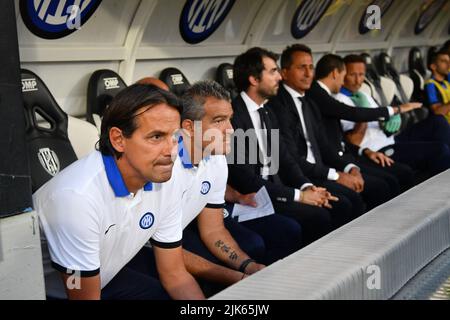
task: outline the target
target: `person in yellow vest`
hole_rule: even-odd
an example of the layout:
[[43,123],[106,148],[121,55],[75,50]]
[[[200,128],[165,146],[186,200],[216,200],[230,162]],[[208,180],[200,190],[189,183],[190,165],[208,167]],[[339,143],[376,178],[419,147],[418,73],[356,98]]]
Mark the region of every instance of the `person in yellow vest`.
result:
[[440,50],[433,54],[430,60],[429,68],[432,73],[432,77],[428,80],[427,80],[425,89],[427,100],[431,110],[437,115],[441,115],[445,117],[450,124],[450,84],[447,80],[448,72],[450,65],[450,56],[446,51]]
[[[450,56],[450,39],[448,40],[443,44],[442,49],[443,50]],[[450,66],[449,64],[447,79],[448,82],[450,82]]]

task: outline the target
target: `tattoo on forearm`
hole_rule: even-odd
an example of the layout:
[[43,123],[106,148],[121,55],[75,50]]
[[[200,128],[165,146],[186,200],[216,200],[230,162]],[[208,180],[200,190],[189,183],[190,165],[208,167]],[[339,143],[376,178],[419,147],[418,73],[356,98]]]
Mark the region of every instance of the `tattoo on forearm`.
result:
[[215,246],[219,248],[223,246],[224,244],[224,242],[220,240],[219,240],[215,242]]
[[233,261],[236,261],[238,258],[238,254],[237,256],[236,252],[233,251],[229,256],[229,259]]
[[229,254],[229,259],[233,261],[239,260],[238,259],[239,257],[238,254],[234,251],[235,250],[231,251],[231,247],[226,245],[222,240],[217,240],[214,245],[222,251],[228,254]]

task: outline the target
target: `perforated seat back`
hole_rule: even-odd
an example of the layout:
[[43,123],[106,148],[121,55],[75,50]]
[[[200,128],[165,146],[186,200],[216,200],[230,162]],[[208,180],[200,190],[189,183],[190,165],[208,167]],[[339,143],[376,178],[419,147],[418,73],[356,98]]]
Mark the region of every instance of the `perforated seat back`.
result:
[[406,94],[404,89],[401,83],[399,74],[395,68],[392,63],[391,58],[388,54],[383,52],[378,57],[378,68],[380,75],[390,78],[395,84],[397,90],[396,94],[401,102],[405,103],[409,102],[409,98]]
[[[34,73],[28,70],[21,70],[22,88],[26,125],[26,140],[31,170],[32,186],[33,192],[64,168],[78,159],[72,147],[68,137],[68,118],[66,114],[60,107],[42,80]],[[39,117],[44,120],[39,122]]]
[[216,72],[216,81],[224,87],[230,94],[232,99],[234,99],[238,94],[233,78],[233,65],[229,63],[224,63],[220,65],[219,65]]
[[358,91],[360,91],[368,95],[368,96],[372,96],[372,88],[369,83],[365,82],[361,85],[361,86],[360,90]]
[[[400,75],[393,65],[390,57],[385,53],[381,53],[379,56],[379,69],[381,74],[385,75],[394,81],[397,89],[396,95],[399,103],[408,103],[413,96],[414,88],[414,81],[410,78],[404,75]],[[401,116],[405,118],[402,125],[402,129],[410,126],[424,119],[428,116],[428,111],[424,108],[420,108],[407,113],[409,117],[405,117],[405,115]]]
[[422,54],[419,48],[415,47],[414,47],[410,49],[408,62],[410,75],[415,69],[422,77],[422,78],[426,76],[426,70],[423,59]]
[[[392,80],[388,78],[384,77],[380,77],[380,85],[385,90],[377,90],[374,84],[370,81],[367,78],[360,90],[372,96],[375,101],[381,106],[381,98],[379,94],[380,91],[383,93],[386,89],[386,94],[389,99],[393,99],[395,94],[395,86]],[[399,131],[400,132],[406,127],[410,120],[410,115],[406,113],[401,114],[402,120],[402,125]],[[385,132],[386,135],[390,136],[392,133]]]
[[367,80],[371,82],[375,88],[378,94],[379,98],[378,103],[382,106],[387,106],[389,103],[383,91],[383,89],[381,85],[381,80],[379,75],[373,63],[373,61],[370,55],[366,53],[364,53],[360,55],[362,56],[365,61],[366,65],[366,76]]
[[394,99],[396,91],[396,86],[395,82],[391,79],[387,77],[381,76],[380,79],[380,84],[386,100],[388,103],[382,106],[391,105]]
[[414,89],[414,84],[412,79],[408,76],[404,74],[400,74],[399,80],[401,85],[408,100],[409,101],[411,101],[412,94]]
[[106,69],[94,71],[89,80],[87,92],[87,108],[86,119],[100,130],[101,119],[104,111],[112,99],[120,91],[127,87],[126,83],[123,80],[116,72]]
[[90,153],[95,150],[96,145],[99,139],[99,133],[97,128],[92,124],[86,121],[70,116],[68,116],[68,137],[78,159],[82,158]]
[[182,96],[186,90],[191,86],[188,80],[185,76],[179,69],[175,68],[165,68],[160,74],[159,79],[163,81],[163,82],[167,84],[171,92],[178,96]]

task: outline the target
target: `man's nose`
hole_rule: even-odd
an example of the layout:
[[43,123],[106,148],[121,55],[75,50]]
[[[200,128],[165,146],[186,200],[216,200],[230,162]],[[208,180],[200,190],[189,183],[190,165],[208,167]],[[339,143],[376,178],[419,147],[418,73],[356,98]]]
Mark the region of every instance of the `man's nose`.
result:
[[173,136],[171,136],[166,139],[165,145],[163,149],[163,155],[165,156],[169,156],[173,154],[175,152],[176,154],[176,151],[178,143],[178,139],[175,137]]
[[230,120],[228,120],[227,123],[226,130],[225,130],[227,135],[232,135],[234,133],[234,129],[232,125]]
[[308,69],[305,69],[305,76],[309,78],[309,76],[310,78],[312,74],[312,70]]
[[278,71],[277,70],[276,75],[277,81],[281,81],[282,79],[281,73]]

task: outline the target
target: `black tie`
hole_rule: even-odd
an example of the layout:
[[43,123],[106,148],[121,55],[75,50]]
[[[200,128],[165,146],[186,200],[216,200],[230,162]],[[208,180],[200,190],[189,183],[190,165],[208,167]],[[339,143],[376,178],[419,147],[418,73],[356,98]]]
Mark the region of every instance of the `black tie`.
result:
[[310,117],[310,114],[309,105],[305,97],[299,97],[299,101],[300,100],[302,104],[302,108],[301,109],[303,114],[303,118],[308,137],[309,142],[310,141],[312,149],[313,154],[317,164],[322,164],[322,161],[320,153],[320,149],[315,137],[313,128],[312,117]]
[[267,157],[271,157],[271,130],[272,128],[270,120],[268,114],[267,109],[266,111],[263,107],[258,109],[258,112],[260,116],[261,124],[262,129],[266,129],[267,147]]

